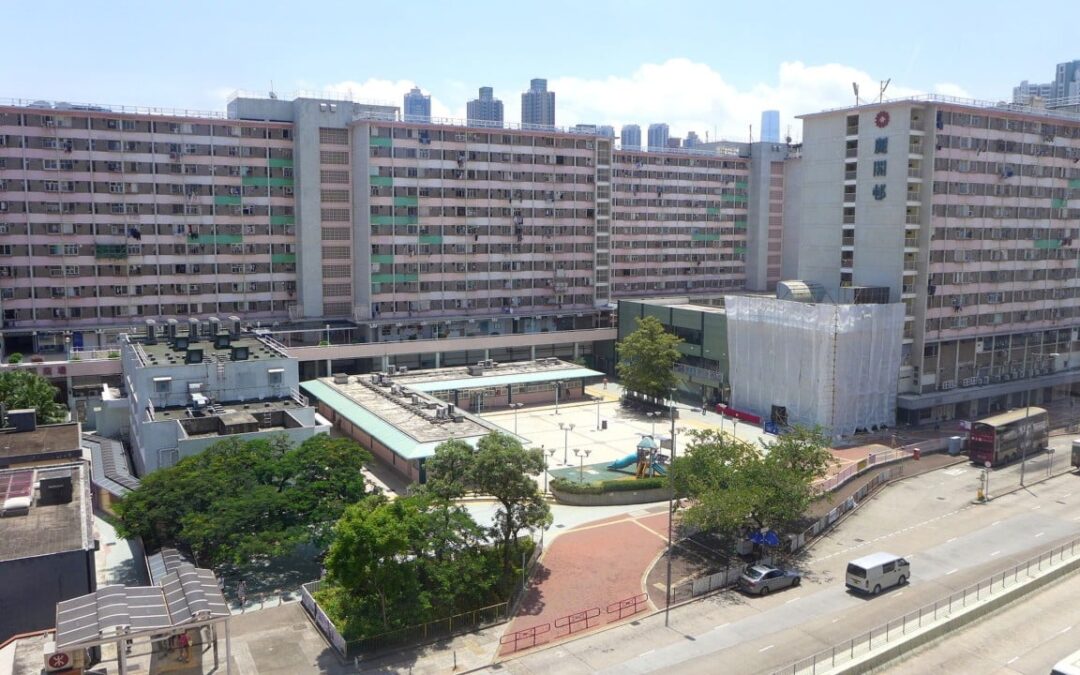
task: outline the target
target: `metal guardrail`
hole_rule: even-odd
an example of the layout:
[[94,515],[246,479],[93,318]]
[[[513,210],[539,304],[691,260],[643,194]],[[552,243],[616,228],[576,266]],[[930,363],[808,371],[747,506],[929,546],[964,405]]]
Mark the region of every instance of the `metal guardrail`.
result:
[[903,637],[939,620],[949,618],[955,610],[971,606],[1034,577],[1031,576],[1033,566],[1037,572],[1056,559],[1060,562],[1075,557],[1080,538],[1076,538],[1060,546],[1054,547],[1013,567],[1004,570],[939,600],[876,627],[851,639],[774,671],[772,675],[800,675],[805,673],[812,675],[840,666],[868,653],[875,647]]

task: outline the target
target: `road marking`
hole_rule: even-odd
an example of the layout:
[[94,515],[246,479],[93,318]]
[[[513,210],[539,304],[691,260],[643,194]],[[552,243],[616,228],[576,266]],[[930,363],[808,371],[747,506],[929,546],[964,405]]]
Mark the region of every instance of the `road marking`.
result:
[[838,618],[834,618],[832,621],[832,623],[835,623],[839,621],[839,616]]
[[1014,656],[1013,658],[1008,661],[1007,661],[1006,665],[1009,665],[1016,661],[1021,657],[1018,656]]
[[776,645],[769,645],[760,649],[759,648],[759,653],[761,653],[773,648]]
[[958,571],[958,567],[957,569],[953,569],[945,574],[947,575],[945,576],[951,575],[957,572]]
[[1000,554],[1000,550],[998,551],[992,552],[990,555],[990,557],[994,557]]
[[991,527],[994,526],[998,525],[1001,521],[1000,520],[998,521],[994,521],[992,524],[991,522]]
[[789,604],[796,601],[800,600],[802,596],[798,596],[798,597],[793,598],[785,602],[785,604]]
[[641,654],[642,657],[648,656],[656,652],[655,648]]
[[1037,510],[1043,507],[1041,506],[1043,505],[1037,505],[1033,507],[1032,506],[1032,510]]
[[1062,498],[1066,498],[1071,496],[1073,493],[1071,492],[1069,492],[1062,495]]
[[904,591],[899,591],[892,596],[894,597],[898,597],[902,595],[903,595]]
[[714,628],[713,630],[719,630],[726,627],[730,625],[730,622],[728,622],[715,627]]
[[1064,634],[1068,632],[1072,629],[1072,626],[1068,626],[1061,630],[1059,634]]
[[956,540],[959,537],[953,537],[949,539],[948,539],[946,543],[950,543]]
[[1036,534],[1035,533],[1034,537],[1037,538],[1044,536],[1045,532],[1040,532]]

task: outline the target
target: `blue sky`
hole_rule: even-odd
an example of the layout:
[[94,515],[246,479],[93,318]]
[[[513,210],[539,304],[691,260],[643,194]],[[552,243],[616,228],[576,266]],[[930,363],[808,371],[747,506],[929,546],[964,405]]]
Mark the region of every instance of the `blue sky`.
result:
[[668,121],[679,136],[690,128],[727,138],[746,138],[763,108],[780,108],[784,126],[799,136],[795,114],[852,103],[851,81],[861,81],[863,94],[875,91],[879,80],[893,78],[887,95],[934,92],[992,100],[1007,99],[1019,80],[1049,81],[1057,62],[1080,58],[1080,45],[1073,36],[1080,19],[1080,2],[959,2],[911,0],[840,2],[563,2],[430,2],[423,0],[388,2],[62,2],[48,5],[11,0],[3,4],[5,22],[0,97],[223,110],[227,93],[239,89],[266,93],[272,83],[282,97],[299,90],[331,90],[363,100],[390,100],[400,105],[400,97],[414,82],[433,95],[435,114],[459,118],[480,85],[491,85],[506,104],[508,120],[517,121],[521,94],[531,77],[547,77],[557,94],[557,124]]

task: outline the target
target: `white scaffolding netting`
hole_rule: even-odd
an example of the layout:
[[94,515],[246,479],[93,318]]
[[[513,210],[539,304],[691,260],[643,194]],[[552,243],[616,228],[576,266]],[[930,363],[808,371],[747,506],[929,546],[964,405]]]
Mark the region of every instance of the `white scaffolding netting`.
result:
[[846,305],[801,303],[754,296],[726,296],[725,301],[727,320],[732,406],[770,419],[774,405],[786,408],[788,424],[819,425],[834,437],[853,434],[857,428],[894,424],[903,327],[903,304]]

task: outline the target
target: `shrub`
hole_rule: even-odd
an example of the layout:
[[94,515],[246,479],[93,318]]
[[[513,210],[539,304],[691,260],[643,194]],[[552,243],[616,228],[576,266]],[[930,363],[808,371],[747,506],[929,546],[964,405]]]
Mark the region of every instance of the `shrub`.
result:
[[639,479],[629,478],[623,479],[600,481],[589,483],[580,483],[562,478],[555,478],[550,483],[551,489],[569,494],[583,494],[596,495],[614,492],[660,489],[667,487],[668,481],[666,477],[654,477]]
[[8,356],[7,362],[10,364],[18,364],[22,362],[24,357],[21,353],[13,353]]
[[110,359],[119,359],[120,357],[120,352],[118,351],[109,351],[107,354],[107,358]]

